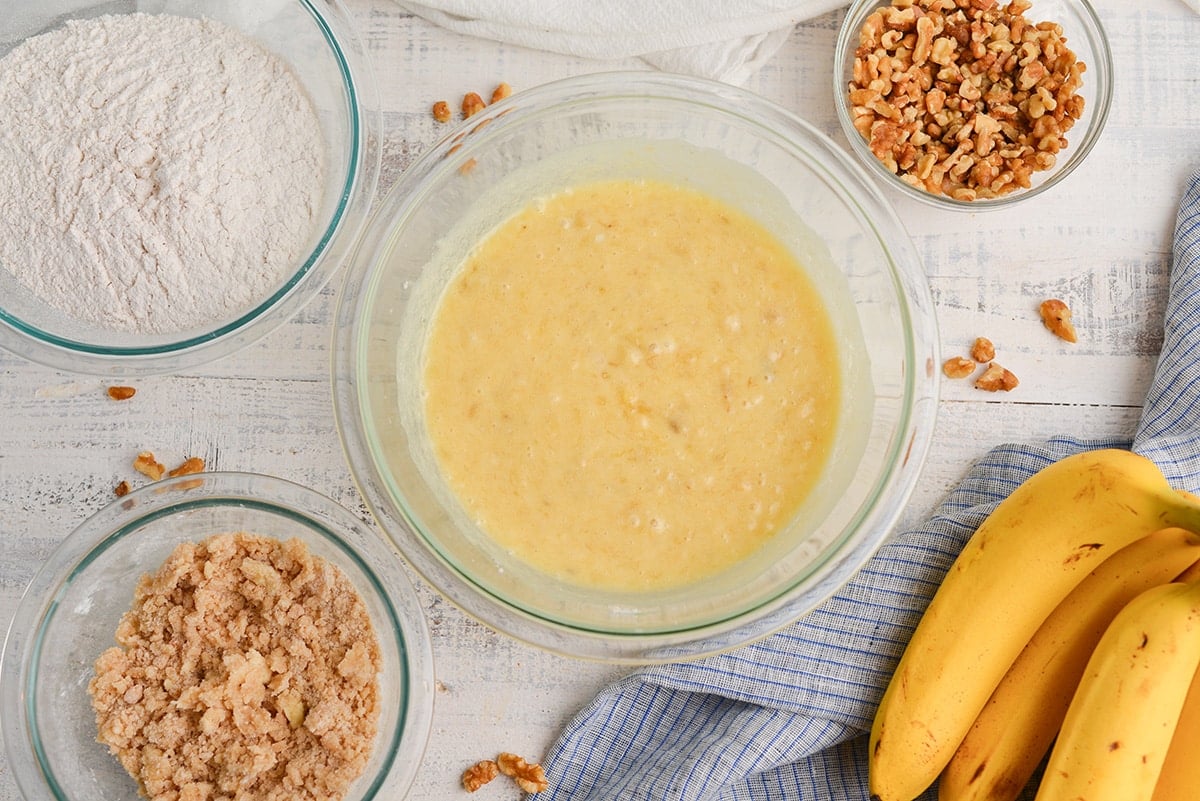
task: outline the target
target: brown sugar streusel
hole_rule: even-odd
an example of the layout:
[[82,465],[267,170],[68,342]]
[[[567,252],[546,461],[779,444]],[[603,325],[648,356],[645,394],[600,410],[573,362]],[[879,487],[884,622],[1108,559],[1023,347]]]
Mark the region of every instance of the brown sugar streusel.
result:
[[370,759],[378,721],[380,650],[363,601],[340,569],[316,556],[298,539],[283,541],[248,533],[229,533],[178,546],[156,572],[141,577],[130,609],[120,620],[114,646],[99,656],[89,688],[101,740],[137,782],[142,794],[156,801],[332,801],[342,798]]

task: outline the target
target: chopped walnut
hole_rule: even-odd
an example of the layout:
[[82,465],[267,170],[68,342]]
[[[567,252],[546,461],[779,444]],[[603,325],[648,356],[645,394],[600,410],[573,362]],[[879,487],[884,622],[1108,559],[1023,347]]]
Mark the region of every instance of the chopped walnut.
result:
[[205,468],[205,464],[204,460],[198,457],[189,457],[178,467],[169,471],[168,475],[173,478],[184,475],[188,475],[203,472]]
[[1018,386],[1019,382],[1014,373],[993,361],[975,382],[975,387],[979,389],[992,392],[1001,391],[1010,391]]
[[129,493],[131,489],[127,481],[123,480],[114,487],[114,493],[116,497],[123,497]]
[[501,753],[496,760],[500,772],[512,778],[521,789],[528,793],[539,793],[548,789],[549,784],[541,765],[536,763],[531,765],[522,757],[509,753]]
[[303,724],[307,709],[301,697],[295,692],[280,694],[277,700],[278,707],[284,714],[287,719],[291,729],[296,729]]
[[126,400],[133,397],[136,393],[136,388],[129,386],[111,386],[107,388],[107,393],[110,398],[117,401]]
[[1072,313],[1070,309],[1061,299],[1050,299],[1043,302],[1040,306],[1040,314],[1044,324],[1050,331],[1063,340],[1073,343],[1077,341],[1076,331],[1071,321]]
[[1057,155],[1068,146],[1066,134],[1082,116],[1085,100],[1079,92],[1086,67],[1067,46],[1061,25],[1050,22],[1035,23],[1024,16],[1030,3],[1016,0],[1004,6],[994,0],[893,0],[865,18],[847,91],[854,126],[883,165],[915,188],[965,201],[997,197],[1031,185],[1033,173],[1054,167]]
[[154,454],[148,451],[139,452],[133,463],[134,469],[153,480],[157,481],[162,478],[166,470],[164,466],[155,459]]
[[961,379],[966,377],[972,373],[976,367],[976,363],[970,359],[963,357],[952,357],[944,362],[942,369],[944,374],[949,378],[954,379]]
[[977,362],[983,363],[992,361],[995,357],[995,348],[993,343],[988,338],[982,337],[978,337],[973,344],[971,351],[971,357]]
[[467,792],[474,792],[493,780],[499,775],[499,768],[496,762],[491,760],[481,760],[465,770],[461,778],[462,785]]
[[506,82],[500,82],[495,88],[491,96],[491,103],[495,103],[512,95],[512,87]]
[[435,120],[442,123],[450,121],[452,114],[451,110],[447,102],[443,100],[439,100],[432,105],[432,114]]
[[485,108],[485,104],[479,94],[475,92],[470,92],[465,94],[462,100],[461,108],[464,118],[468,118],[481,111]]

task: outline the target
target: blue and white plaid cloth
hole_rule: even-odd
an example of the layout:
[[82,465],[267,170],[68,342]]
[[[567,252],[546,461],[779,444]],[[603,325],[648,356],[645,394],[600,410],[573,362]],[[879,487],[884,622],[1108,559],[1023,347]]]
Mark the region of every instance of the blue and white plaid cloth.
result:
[[[605,801],[863,801],[867,800],[866,737],[878,702],[907,641],[932,594],[967,539],[995,505],[1030,475],[1053,461],[1083,449],[1131,444],[1059,437],[1039,445],[1006,445],[995,448],[974,466],[928,522],[891,540],[833,598],[784,630],[756,644],[704,660],[643,669],[604,689],[564,730],[544,761],[552,788],[538,799]],[[1200,491],[1200,171],[1192,174],[1178,214],[1163,349],[1132,448],[1157,462],[1175,487]],[[936,797],[931,789],[921,800]]]

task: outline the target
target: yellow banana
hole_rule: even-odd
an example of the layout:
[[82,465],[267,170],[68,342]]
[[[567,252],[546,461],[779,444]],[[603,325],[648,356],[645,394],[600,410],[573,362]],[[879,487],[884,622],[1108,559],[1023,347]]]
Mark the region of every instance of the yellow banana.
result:
[[1148,589],[1129,602],[1110,624],[1089,660],[1048,761],[1035,801],[1150,801],[1193,678],[1200,663],[1200,583],[1173,583]]
[[1125,545],[1157,529],[1174,525],[1200,531],[1200,503],[1173,490],[1153,462],[1125,450],[1107,449],[1080,453],[1055,462],[1030,477],[989,515],[955,561],[916,628],[878,708],[870,735],[869,786],[873,801],[911,801],[931,785],[948,762],[1001,678],[1049,613],[1096,565]]
[[999,683],[937,782],[940,801],[1015,801],[1050,748],[1092,652],[1110,622],[1127,603],[1146,589],[1171,582],[1200,558],[1200,536],[1181,528],[1166,528],[1150,534],[1118,550],[1086,576],[1046,618]]
[[1186,568],[1176,579],[1177,582],[1184,583],[1189,583],[1195,581],[1200,581],[1200,561]]
[[1156,784],[1152,801],[1195,801],[1200,793],[1200,671],[1193,679]]

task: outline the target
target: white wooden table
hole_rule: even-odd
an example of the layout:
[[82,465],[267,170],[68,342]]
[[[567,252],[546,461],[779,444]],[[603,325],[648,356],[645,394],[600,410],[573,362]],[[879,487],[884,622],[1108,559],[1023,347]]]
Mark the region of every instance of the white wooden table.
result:
[[[905,522],[917,522],[957,482],[969,464],[993,444],[1057,434],[1132,436],[1158,352],[1176,205],[1189,171],[1200,167],[1200,18],[1179,0],[1097,1],[1115,52],[1116,92],[1107,130],[1088,161],[1057,190],[1010,211],[963,215],[933,211],[888,191],[923,258],[939,314],[944,354],[963,353],[980,334],[996,342],[1001,362],[1019,376],[1022,385],[1010,394],[987,394],[962,381],[944,383],[935,440]],[[199,454],[211,468],[273,473],[319,489],[365,515],[341,453],[330,402],[329,346],[336,283],[296,318],[246,351],[184,374],[137,380],[138,396],[120,405],[106,398],[100,381],[53,371],[0,352],[0,627],[6,630],[21,593],[40,563],[76,524],[106,503],[138,450],[151,448],[165,464]],[[431,626],[438,683],[433,728],[412,799],[460,799],[459,772],[475,760],[505,749],[539,759],[561,726],[619,669],[549,656],[510,641],[466,618],[414,578]],[[453,107],[467,90],[487,95],[500,79],[518,90],[553,79],[618,67],[643,68],[639,62],[602,63],[548,54],[457,36],[413,18],[389,0],[349,1],[373,60],[385,110],[386,142],[380,191],[446,130],[429,115],[431,102],[445,98]],[[831,85],[832,53],[841,11],[800,24],[780,53],[746,86],[796,112],[844,144],[834,116]],[[1037,318],[1036,304],[1050,295],[1065,298],[1073,308],[1081,342],[1067,347],[1047,334]],[[0,754],[0,801],[20,799],[5,758]],[[499,785],[488,787],[489,799],[516,798],[517,793]]]

